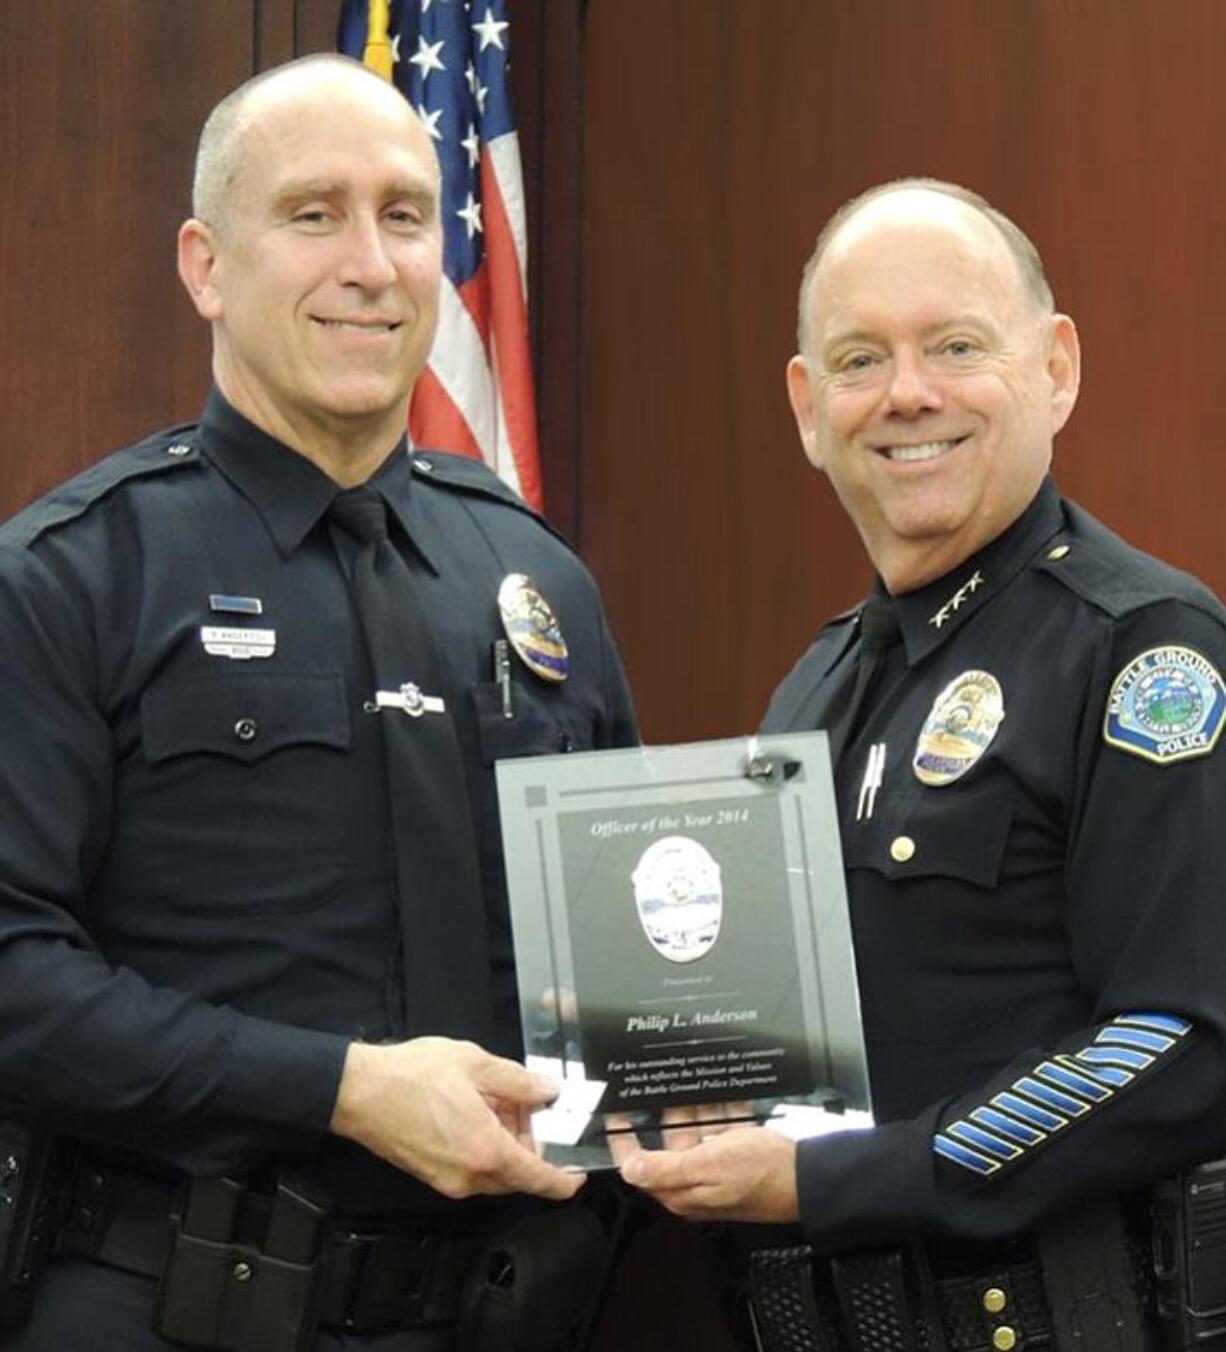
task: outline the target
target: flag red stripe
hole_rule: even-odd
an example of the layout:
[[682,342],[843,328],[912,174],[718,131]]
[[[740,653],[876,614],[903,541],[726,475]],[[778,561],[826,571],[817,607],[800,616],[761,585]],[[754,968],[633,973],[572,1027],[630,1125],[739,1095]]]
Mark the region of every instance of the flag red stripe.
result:
[[482,459],[481,452],[463,415],[428,365],[418,378],[409,410],[409,427],[413,446],[424,449],[436,448],[466,455],[478,460]]
[[529,331],[518,260],[501,190],[489,156],[484,156],[481,165],[483,210],[489,295],[491,340],[510,443],[518,472],[522,497],[539,509],[542,503]]

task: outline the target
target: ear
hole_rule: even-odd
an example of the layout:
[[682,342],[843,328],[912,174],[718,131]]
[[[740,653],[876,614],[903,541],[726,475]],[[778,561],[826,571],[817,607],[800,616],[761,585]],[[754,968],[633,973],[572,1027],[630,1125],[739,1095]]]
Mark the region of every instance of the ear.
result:
[[786,373],[788,395],[806,456],[816,468],[823,468],[816,435],[814,398],[810,363],[803,355],[797,354],[789,360]]
[[1053,433],[1060,431],[1068,420],[1076,403],[1080,380],[1080,349],[1078,335],[1073,321],[1067,315],[1055,314],[1051,325],[1047,358],[1047,370],[1052,383],[1052,405]]
[[182,223],[177,238],[177,259],[179,275],[198,313],[206,320],[213,321],[221,316],[221,297],[215,274],[218,260],[218,251],[213,233],[202,221],[192,218]]

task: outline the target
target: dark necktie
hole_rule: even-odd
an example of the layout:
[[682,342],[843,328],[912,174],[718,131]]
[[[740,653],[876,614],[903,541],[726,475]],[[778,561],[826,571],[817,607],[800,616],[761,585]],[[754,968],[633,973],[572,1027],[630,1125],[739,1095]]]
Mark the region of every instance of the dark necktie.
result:
[[890,650],[900,639],[900,629],[894,604],[889,597],[873,595],[866,603],[859,616],[859,632],[860,642],[853,674],[849,674],[844,689],[836,697],[827,726],[832,766],[836,766],[853,732],[863,704],[888,656]]
[[362,544],[353,561],[351,585],[375,684],[360,715],[379,718],[386,762],[403,950],[406,1012],[409,1036],[431,1033],[468,1037],[487,1044],[492,1025],[490,960],[477,843],[455,724],[459,694],[447,687],[412,573],[389,539],[385,503],[377,491],[365,486],[339,492],[328,511],[332,520]]

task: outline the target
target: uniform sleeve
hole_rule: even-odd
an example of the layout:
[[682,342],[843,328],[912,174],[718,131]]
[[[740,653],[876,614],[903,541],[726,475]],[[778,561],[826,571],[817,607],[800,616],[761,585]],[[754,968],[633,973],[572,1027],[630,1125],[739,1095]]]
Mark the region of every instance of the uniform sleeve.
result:
[[602,610],[600,616],[601,661],[604,704],[602,720],[596,732],[595,744],[598,749],[606,749],[636,746],[640,740],[632,698],[618,650]]
[[[1220,673],[1226,669],[1226,632],[1217,617],[1194,605],[1172,601],[1151,605],[1110,627],[1091,660],[1091,673],[1069,754],[1075,758],[1067,815],[1066,899],[1068,962],[1092,1006],[1092,1021],[1024,1052],[973,1091],[932,1105],[911,1119],[802,1143],[797,1157],[802,1222],[815,1245],[828,1252],[852,1244],[889,1242],[919,1230],[985,1239],[1017,1232],[1086,1197],[1124,1191],[1221,1153],[1226,1146],[1226,858],[1226,748],[1215,744],[1226,711]],[[1109,696],[1129,688],[1128,672],[1136,695],[1115,701],[1116,717],[1108,726]]]
[[99,708],[96,644],[89,616],[68,594],[55,575],[28,550],[9,546],[0,553],[0,992],[0,1105],[29,1110],[78,1134],[135,1145],[155,1155],[173,1130],[175,1162],[199,1169],[234,1167],[286,1129],[326,1131],[339,1081],[347,1039],[271,1023],[151,985],[131,970],[110,966],[89,939],[89,884],[108,846],[115,753],[111,729]]

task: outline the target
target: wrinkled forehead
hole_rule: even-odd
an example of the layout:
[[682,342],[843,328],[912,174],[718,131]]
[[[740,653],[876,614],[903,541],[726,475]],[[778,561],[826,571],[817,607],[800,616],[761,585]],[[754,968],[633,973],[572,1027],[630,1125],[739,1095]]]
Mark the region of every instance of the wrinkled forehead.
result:
[[1020,268],[1000,233],[990,221],[967,204],[942,194],[921,190],[902,190],[872,200],[843,224],[827,245],[814,276],[810,304],[810,318],[820,325],[865,301],[887,309],[924,299],[928,305],[982,305],[999,312],[1002,321],[1023,312],[1027,294]]

